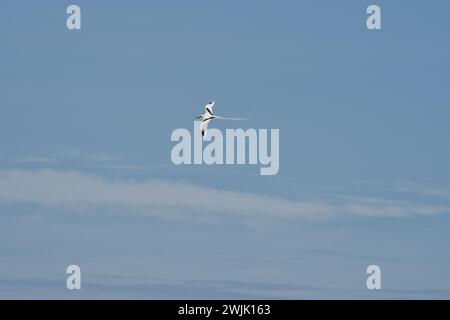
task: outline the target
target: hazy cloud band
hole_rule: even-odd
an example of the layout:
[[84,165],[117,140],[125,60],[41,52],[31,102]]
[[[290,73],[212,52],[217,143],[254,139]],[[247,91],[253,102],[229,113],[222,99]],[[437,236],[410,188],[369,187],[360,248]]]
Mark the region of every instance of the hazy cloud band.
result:
[[404,217],[415,215],[428,215],[446,213],[450,212],[449,207],[426,204],[420,204],[382,199],[354,197],[313,200],[308,201],[290,200],[285,198],[245,192],[228,191],[198,186],[180,182],[157,180],[138,181],[132,180],[108,180],[100,176],[74,171],[40,170],[36,171],[18,170],[0,170],[0,202],[7,203],[29,203],[41,205],[54,205],[72,208],[80,208],[84,206],[128,208],[134,212],[145,214],[169,215],[175,213],[233,214],[238,216],[267,217],[303,218],[324,219],[341,214],[347,214],[363,216]]

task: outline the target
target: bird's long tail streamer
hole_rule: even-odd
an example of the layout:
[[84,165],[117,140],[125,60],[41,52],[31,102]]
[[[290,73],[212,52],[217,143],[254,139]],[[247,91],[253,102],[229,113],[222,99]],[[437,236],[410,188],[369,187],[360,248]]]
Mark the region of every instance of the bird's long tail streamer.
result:
[[226,120],[231,120],[246,121],[251,119],[241,118],[234,118],[222,117],[216,116],[217,119]]

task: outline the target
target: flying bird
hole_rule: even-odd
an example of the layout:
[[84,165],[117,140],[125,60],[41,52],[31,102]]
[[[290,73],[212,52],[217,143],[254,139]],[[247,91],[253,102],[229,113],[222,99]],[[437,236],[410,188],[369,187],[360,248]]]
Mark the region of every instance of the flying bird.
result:
[[215,104],[215,101],[210,101],[205,106],[205,112],[203,115],[199,115],[196,119],[200,120],[202,121],[201,126],[201,131],[202,137],[205,137],[207,134],[208,123],[212,120],[214,119],[231,120],[246,120],[248,119],[236,118],[227,118],[218,116],[213,113],[213,108]]

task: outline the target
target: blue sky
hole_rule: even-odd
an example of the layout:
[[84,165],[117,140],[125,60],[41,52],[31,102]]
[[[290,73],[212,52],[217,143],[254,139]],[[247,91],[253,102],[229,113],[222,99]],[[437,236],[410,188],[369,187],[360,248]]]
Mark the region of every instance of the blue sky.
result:
[[[448,42],[450,5],[444,1],[375,1],[224,1],[137,1],[130,5],[122,1],[41,1],[5,1],[0,4],[0,112],[0,298],[428,298],[450,298],[449,253],[450,202],[449,95],[450,48]],[[260,176],[256,166],[174,166],[170,160],[171,132],[177,128],[193,129],[193,119],[209,99],[216,99],[216,113],[252,119],[244,123],[216,122],[211,125],[220,128],[280,128],[280,172],[275,176]],[[76,293],[65,289],[65,267],[77,263],[82,269],[83,289]],[[76,2],[82,9],[82,31],[67,31],[65,7]],[[381,265],[383,290],[375,292],[365,289],[367,265]],[[366,29],[367,5],[379,4],[382,11],[382,31],[371,31]]]

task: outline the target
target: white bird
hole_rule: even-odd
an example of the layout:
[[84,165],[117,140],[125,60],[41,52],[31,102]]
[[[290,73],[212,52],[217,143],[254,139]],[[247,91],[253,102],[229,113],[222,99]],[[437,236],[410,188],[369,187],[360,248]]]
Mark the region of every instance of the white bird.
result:
[[246,120],[248,119],[236,118],[226,118],[218,116],[213,113],[213,108],[215,104],[215,101],[210,101],[209,103],[205,105],[205,112],[203,115],[199,115],[196,119],[200,119],[202,120],[201,127],[201,131],[202,137],[205,137],[207,134],[208,123],[212,120],[214,119],[231,120]]

